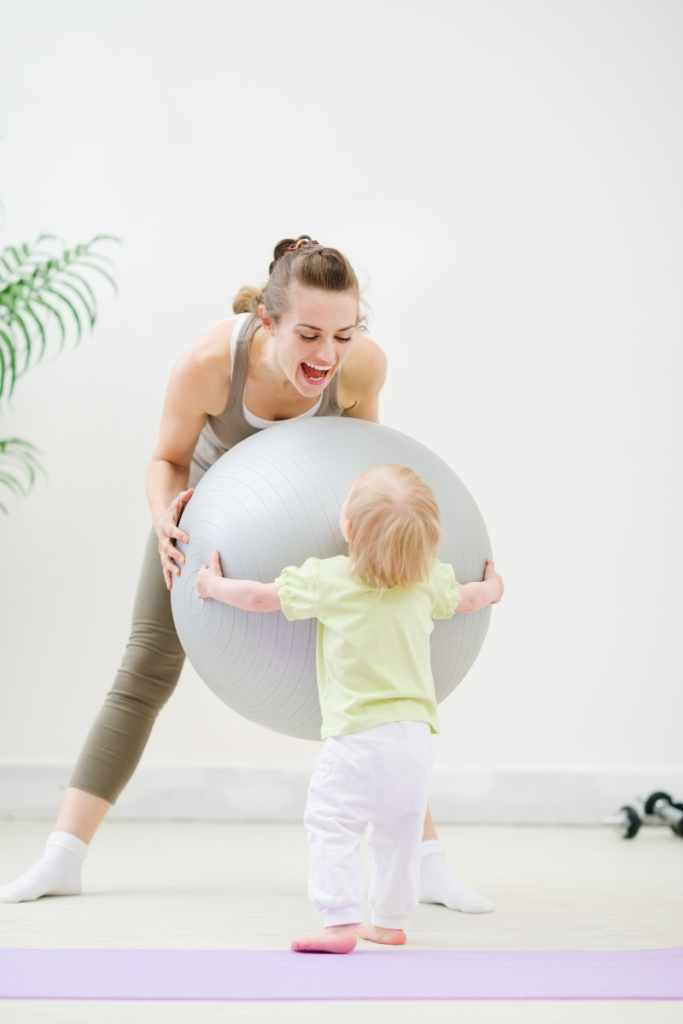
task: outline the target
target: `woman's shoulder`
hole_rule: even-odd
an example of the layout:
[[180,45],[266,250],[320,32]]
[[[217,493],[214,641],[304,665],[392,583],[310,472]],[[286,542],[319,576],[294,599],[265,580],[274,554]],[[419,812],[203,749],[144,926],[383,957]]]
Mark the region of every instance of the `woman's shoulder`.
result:
[[201,377],[207,374],[216,374],[221,378],[230,378],[231,362],[231,340],[238,321],[236,316],[213,325],[196,338],[180,357],[176,366],[184,373]]
[[358,397],[363,397],[368,394],[378,394],[386,380],[387,366],[387,359],[385,353],[378,343],[365,334],[357,333],[353,347],[341,370],[344,388]]
[[171,375],[170,387],[175,390],[179,390],[189,398],[194,392],[202,409],[211,413],[223,407],[231,379],[231,343],[233,332],[238,322],[237,316],[216,324],[204,331],[182,354],[177,361]]
[[199,335],[186,351],[186,355],[193,361],[197,363],[219,361],[225,364],[226,358],[229,366],[231,359],[231,342],[233,333],[242,317],[233,316],[229,319],[218,322]]

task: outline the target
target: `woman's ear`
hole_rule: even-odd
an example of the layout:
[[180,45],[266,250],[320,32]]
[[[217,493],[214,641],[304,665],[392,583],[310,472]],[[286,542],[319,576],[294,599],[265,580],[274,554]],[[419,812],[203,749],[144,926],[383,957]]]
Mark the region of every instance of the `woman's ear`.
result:
[[272,335],[274,325],[271,317],[267,315],[265,306],[261,304],[258,310],[262,325],[265,330]]

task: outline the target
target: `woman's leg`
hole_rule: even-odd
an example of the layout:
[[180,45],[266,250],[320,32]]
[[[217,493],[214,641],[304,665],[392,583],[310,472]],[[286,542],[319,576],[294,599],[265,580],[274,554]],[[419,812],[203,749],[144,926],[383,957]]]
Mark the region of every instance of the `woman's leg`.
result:
[[421,848],[420,877],[420,902],[442,904],[450,909],[468,913],[486,913],[494,910],[494,904],[485,897],[468,888],[453,875],[447,865],[442,845],[439,841],[429,807],[424,822],[423,838]]
[[134,607],[132,630],[120,669],[84,745],[43,858],[12,884],[0,888],[0,902],[18,902],[35,899],[43,895],[62,895],[80,893],[80,868],[91,838],[135,770],[149,737],[155,718],[175,688],[184,660],[184,654],[173,623],[169,592],[166,588],[159,561],[156,535],[152,531],[146,550]]
[[88,736],[71,778],[70,786],[113,804],[131,777],[142,755],[157,715],[175,688],[184,660],[184,653],[176,632],[172,616],[170,594],[165,585],[159,560],[157,538],[152,530],[147,546],[134,607],[131,634],[119,671]]
[[68,787],[55,824],[55,831],[67,833],[77,837],[86,844],[90,842],[112,804],[99,797],[73,787]]
[[428,806],[425,819],[422,840],[423,842],[427,841],[438,840],[438,836],[435,828],[429,807]]
[[81,891],[81,868],[87,852],[88,844],[111,805],[101,798],[74,788],[68,788],[54,830],[48,838],[45,851],[40,860],[14,882],[0,888],[0,902],[13,903],[35,900],[45,895],[78,895]]

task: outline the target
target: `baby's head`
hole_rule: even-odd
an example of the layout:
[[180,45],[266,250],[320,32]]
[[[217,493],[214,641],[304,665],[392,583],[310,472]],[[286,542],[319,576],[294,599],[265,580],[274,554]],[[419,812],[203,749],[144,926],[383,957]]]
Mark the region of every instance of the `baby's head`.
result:
[[413,586],[427,579],[441,535],[439,508],[433,491],[412,469],[393,463],[374,465],[357,478],[342,509],[341,520],[342,531],[349,544],[351,562],[350,571],[378,590]]

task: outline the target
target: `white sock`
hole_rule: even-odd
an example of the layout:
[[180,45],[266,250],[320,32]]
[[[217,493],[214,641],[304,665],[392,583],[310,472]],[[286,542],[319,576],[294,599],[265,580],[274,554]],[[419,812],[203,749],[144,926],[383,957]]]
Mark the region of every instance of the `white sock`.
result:
[[465,886],[449,870],[441,843],[437,840],[428,840],[421,843],[420,884],[420,902],[442,904],[452,910],[456,910],[466,913],[486,913],[494,910],[494,903]]
[[47,895],[59,896],[80,894],[82,888],[81,881],[81,867],[88,849],[88,844],[68,833],[54,831],[48,837],[45,852],[39,861],[26,872],[13,882],[0,888],[0,903],[18,903],[24,901],[32,901]]

